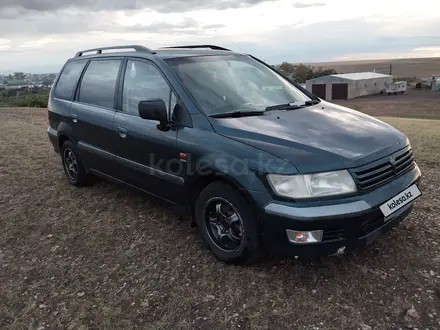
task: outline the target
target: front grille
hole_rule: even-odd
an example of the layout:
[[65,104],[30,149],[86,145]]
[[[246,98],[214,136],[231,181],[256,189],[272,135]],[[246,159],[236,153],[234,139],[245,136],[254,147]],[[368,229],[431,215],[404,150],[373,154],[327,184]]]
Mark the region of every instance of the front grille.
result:
[[393,154],[393,155],[386,157],[379,160],[357,168],[351,169],[350,171],[357,185],[364,190],[374,188],[393,180],[395,178],[413,169],[415,165],[413,153],[410,148],[406,148]]
[[323,236],[323,240],[321,241],[332,241],[344,239],[344,229],[327,229],[329,230],[324,230]]

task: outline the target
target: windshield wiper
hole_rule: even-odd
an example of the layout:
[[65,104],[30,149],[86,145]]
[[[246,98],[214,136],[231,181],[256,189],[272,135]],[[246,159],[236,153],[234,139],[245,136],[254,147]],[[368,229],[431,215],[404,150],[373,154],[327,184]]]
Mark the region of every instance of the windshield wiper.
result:
[[252,111],[240,110],[236,110],[238,111],[233,111],[229,112],[221,113],[210,115],[210,117],[215,118],[222,118],[235,117],[254,116],[263,115],[264,113],[264,111]]
[[316,104],[320,103],[320,100],[308,100],[303,103],[305,104],[299,105],[297,104],[292,102],[290,103],[280,104],[266,107],[265,111],[278,110],[293,110],[308,106],[316,105]]
[[318,100],[307,100],[309,101],[305,101],[304,106],[310,106],[318,104],[322,101]]
[[266,107],[265,109],[266,111],[279,110],[291,110],[298,109],[302,106],[300,106],[296,104],[291,102],[291,103],[280,104]]

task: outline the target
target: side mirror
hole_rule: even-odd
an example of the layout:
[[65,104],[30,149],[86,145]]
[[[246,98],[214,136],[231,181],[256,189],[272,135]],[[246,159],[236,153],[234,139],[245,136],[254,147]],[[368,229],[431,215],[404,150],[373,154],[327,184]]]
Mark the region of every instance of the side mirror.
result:
[[139,116],[144,119],[155,120],[159,121],[158,129],[166,129],[168,122],[166,105],[162,99],[151,99],[144,101],[140,101],[138,106]]

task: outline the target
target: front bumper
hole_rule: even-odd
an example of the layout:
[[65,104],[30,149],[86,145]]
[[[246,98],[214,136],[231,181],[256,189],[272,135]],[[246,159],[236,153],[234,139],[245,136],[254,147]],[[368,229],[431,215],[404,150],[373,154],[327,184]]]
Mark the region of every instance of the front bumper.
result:
[[[398,178],[392,182],[366,194],[350,198],[317,202],[301,203],[274,201],[266,204],[260,216],[264,246],[268,251],[278,254],[291,256],[312,257],[338,254],[368,245],[377,238],[391,229],[408,216],[412,210],[413,202],[406,205],[385,219],[379,207],[383,203],[415,183],[419,183],[421,174],[417,165],[413,170]],[[287,229],[301,231],[324,230],[322,242],[300,245],[289,242],[286,232]]]

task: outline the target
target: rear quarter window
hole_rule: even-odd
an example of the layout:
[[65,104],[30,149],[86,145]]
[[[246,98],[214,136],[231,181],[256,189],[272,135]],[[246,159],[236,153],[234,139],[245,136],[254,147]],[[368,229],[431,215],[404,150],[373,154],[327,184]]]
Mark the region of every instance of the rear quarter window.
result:
[[54,92],[54,96],[57,98],[68,100],[72,99],[76,84],[83,70],[87,60],[79,60],[77,61],[72,61],[67,63],[64,68],[56,85]]

